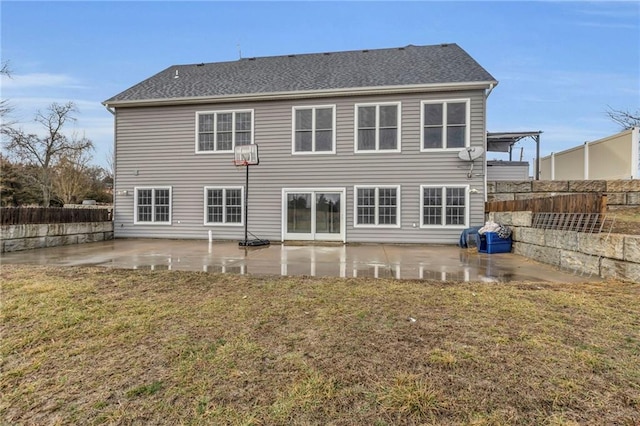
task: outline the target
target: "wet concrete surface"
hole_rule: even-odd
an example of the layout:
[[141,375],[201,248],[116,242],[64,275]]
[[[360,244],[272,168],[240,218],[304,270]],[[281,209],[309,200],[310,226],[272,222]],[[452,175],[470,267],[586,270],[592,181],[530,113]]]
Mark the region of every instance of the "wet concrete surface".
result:
[[574,274],[509,253],[491,255],[447,245],[390,245],[386,244],[340,245],[288,245],[274,244],[264,247],[242,248],[235,242],[211,242],[199,240],[118,239],[109,241],[67,246],[46,248],[1,254],[0,259],[1,264],[24,264],[62,266],[98,266],[125,269],[182,270],[259,275],[363,277],[409,279],[426,279],[448,281],[474,281],[497,282],[524,281],[577,282],[598,279]]

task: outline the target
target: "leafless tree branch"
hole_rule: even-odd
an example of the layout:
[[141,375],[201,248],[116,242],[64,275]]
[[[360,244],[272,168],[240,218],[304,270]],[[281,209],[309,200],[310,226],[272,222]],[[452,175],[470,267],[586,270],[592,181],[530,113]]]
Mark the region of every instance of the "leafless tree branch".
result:
[[618,110],[614,109],[609,106],[606,112],[609,118],[621,126],[624,131],[633,127],[640,127],[640,109],[635,112],[630,112],[627,110]]

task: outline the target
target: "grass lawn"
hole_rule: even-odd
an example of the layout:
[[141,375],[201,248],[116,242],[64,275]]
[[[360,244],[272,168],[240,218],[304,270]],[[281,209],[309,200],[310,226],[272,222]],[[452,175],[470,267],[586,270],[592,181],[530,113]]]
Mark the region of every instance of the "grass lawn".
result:
[[280,424],[389,425],[393,424],[550,425],[604,424],[635,425],[640,424],[640,285],[618,282],[574,284],[519,283],[504,284],[454,283],[360,279],[253,277],[188,272],[111,270],[107,269],[2,266],[2,289],[0,410],[4,424]]

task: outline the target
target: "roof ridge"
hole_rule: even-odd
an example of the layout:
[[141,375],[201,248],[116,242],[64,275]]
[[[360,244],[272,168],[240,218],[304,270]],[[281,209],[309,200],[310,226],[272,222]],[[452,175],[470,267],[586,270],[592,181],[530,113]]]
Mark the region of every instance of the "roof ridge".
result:
[[209,62],[204,62],[184,64],[175,64],[168,67],[178,67],[203,66],[215,64],[236,63],[242,61],[255,60],[300,57],[332,55],[341,55],[357,53],[363,53],[387,51],[401,50],[405,50],[408,48],[428,48],[447,47],[451,46],[460,47],[455,43],[438,43],[440,44],[420,45],[409,44],[405,46],[396,46],[392,47],[368,49],[356,49],[340,51],[326,51],[302,53],[294,53],[274,55],[264,56],[252,56],[242,57],[236,60]]

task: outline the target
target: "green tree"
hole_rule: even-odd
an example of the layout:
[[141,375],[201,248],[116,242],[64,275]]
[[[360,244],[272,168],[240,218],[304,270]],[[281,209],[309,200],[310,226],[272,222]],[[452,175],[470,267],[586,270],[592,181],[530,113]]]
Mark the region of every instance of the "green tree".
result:
[[27,166],[19,163],[13,163],[0,154],[0,205],[4,207],[10,206],[15,207],[23,205],[36,205],[41,203],[41,192],[30,177],[31,172]]

